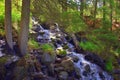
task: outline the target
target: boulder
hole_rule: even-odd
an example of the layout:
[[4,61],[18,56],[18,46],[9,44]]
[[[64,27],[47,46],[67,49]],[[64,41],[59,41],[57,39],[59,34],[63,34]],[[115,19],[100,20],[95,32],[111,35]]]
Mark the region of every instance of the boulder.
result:
[[87,66],[86,64],[84,68],[87,73],[90,73],[91,71],[90,67],[87,63]]
[[70,55],[70,57],[71,57],[73,61],[77,63],[79,61],[79,57],[75,55]]
[[74,64],[72,60],[68,58],[68,59],[62,61],[61,64],[64,68],[66,71],[70,72],[74,71]]
[[98,65],[99,66],[103,69],[105,70],[105,64],[103,60],[97,55],[92,53],[90,53],[86,55],[85,58],[87,60]]
[[63,72],[60,72],[58,76],[59,78],[59,80],[68,80],[68,73],[65,71],[61,71]]
[[43,64],[49,65],[50,64],[55,62],[56,57],[55,53],[51,53],[51,54],[48,53],[44,53],[41,58],[43,58],[41,60]]
[[80,68],[76,67],[75,68],[76,78],[79,78],[77,79],[81,78],[81,73]]

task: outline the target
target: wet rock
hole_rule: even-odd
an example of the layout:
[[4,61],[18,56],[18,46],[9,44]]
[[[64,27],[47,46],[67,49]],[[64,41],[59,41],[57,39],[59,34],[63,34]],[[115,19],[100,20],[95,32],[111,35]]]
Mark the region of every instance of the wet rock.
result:
[[82,75],[83,74],[86,78],[88,75],[87,71],[83,71]]
[[19,57],[17,56],[12,56],[11,58],[10,56],[5,64],[6,67],[10,67],[12,64],[16,63],[19,59]]
[[73,61],[77,63],[79,61],[79,57],[75,55],[70,55],[70,57],[71,57]]
[[62,61],[61,64],[64,68],[66,71],[70,72],[74,71],[74,65],[73,61],[69,58],[67,59]]
[[54,65],[51,63],[48,67],[48,72],[49,76],[54,76],[55,73],[54,72],[55,68],[54,70]]
[[105,70],[105,64],[103,60],[97,55],[92,53],[90,53],[86,55],[85,58],[87,60],[98,65],[103,69]]
[[[42,59],[41,59],[43,63],[47,65],[48,64],[54,63],[55,61],[56,55],[52,55],[52,52],[51,54],[47,53],[45,53],[42,55]],[[54,54],[54,53],[53,52],[53,54]]]
[[25,67],[21,66],[17,66],[14,70],[14,74],[13,72],[14,76],[14,80],[23,80],[26,76],[27,78],[27,69]]
[[62,59],[60,58],[56,58],[55,62],[57,63],[61,63]]
[[56,67],[55,70],[57,72],[63,71],[64,69],[64,67],[58,66],[60,67]]
[[0,50],[0,57],[2,57],[6,54],[3,54]]
[[31,74],[32,77],[37,78],[44,78],[48,77],[41,72],[35,72]]
[[68,78],[68,73],[66,71],[62,71],[61,73],[60,71],[58,78],[59,76],[59,80],[67,80]]
[[87,73],[90,73],[91,71],[90,66],[87,64],[84,68]]
[[76,78],[79,78],[77,79],[81,78],[81,73],[80,68],[76,67],[75,68]]
[[102,80],[105,80],[105,77],[102,72],[99,72],[99,75]]
[[34,25],[33,24],[32,30],[36,32],[40,32],[38,31],[42,30],[42,26],[38,24]]

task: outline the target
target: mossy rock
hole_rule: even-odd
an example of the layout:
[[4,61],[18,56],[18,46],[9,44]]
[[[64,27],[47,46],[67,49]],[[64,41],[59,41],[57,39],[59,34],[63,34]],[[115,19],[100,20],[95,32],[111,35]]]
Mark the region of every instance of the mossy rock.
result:
[[5,64],[7,62],[8,58],[6,55],[5,57],[1,57],[0,60],[0,65]]
[[46,53],[53,53],[54,51],[54,46],[51,44],[46,43],[46,44],[41,45],[41,49]]
[[4,66],[8,59],[8,57],[1,57],[0,60],[0,80],[4,80],[5,76],[6,70]]
[[57,53],[57,55],[62,57],[63,55],[63,57],[66,56],[67,52],[64,50],[59,50]]

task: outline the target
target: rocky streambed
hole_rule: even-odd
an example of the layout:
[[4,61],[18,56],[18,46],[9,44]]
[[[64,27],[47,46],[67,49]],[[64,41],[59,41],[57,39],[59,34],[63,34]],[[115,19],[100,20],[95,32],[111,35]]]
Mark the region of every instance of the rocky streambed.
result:
[[[64,33],[59,29],[58,24],[55,24],[54,26],[47,28],[43,27],[39,24],[35,24],[32,29],[32,34],[36,35],[36,41],[41,45],[49,44],[53,46],[54,48],[54,50],[51,55],[49,52],[45,52],[40,49],[35,49],[30,51],[30,53],[21,58],[17,56],[9,56],[7,55],[7,60],[2,63],[1,62],[2,66],[0,73],[1,77],[0,76],[0,80],[113,80],[112,76],[105,71],[104,70],[104,63],[97,55],[93,54],[87,54],[83,55],[81,52],[77,51],[76,51],[72,38],[68,36],[68,35]],[[0,56],[2,58],[6,57],[3,53],[4,52],[0,52]],[[1,45],[0,46],[0,51],[2,50]],[[2,71],[4,72],[1,72]]]

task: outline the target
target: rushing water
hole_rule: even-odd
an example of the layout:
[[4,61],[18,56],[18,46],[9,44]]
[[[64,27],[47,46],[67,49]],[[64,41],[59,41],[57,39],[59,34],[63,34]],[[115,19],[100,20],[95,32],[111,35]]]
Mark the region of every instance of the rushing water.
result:
[[65,34],[58,28],[58,24],[56,24],[56,26],[53,32],[53,30],[44,29],[39,23],[39,37],[38,35],[37,40],[41,43],[52,43],[52,39],[53,40],[59,41],[55,43],[56,47],[56,50],[61,49],[63,49],[63,45],[65,44],[70,48],[66,49],[65,49],[67,53],[67,56],[71,57],[72,56],[76,56],[80,59],[76,62],[74,62],[74,66],[75,66],[77,70],[78,68],[80,72],[79,74],[81,75],[81,79],[79,80],[113,80],[113,79],[108,73],[104,71],[97,65],[90,62],[86,60],[85,61],[85,57],[84,59],[85,55],[78,53],[76,53],[74,49],[74,45],[72,43],[68,42],[69,41],[65,38],[66,34]]

